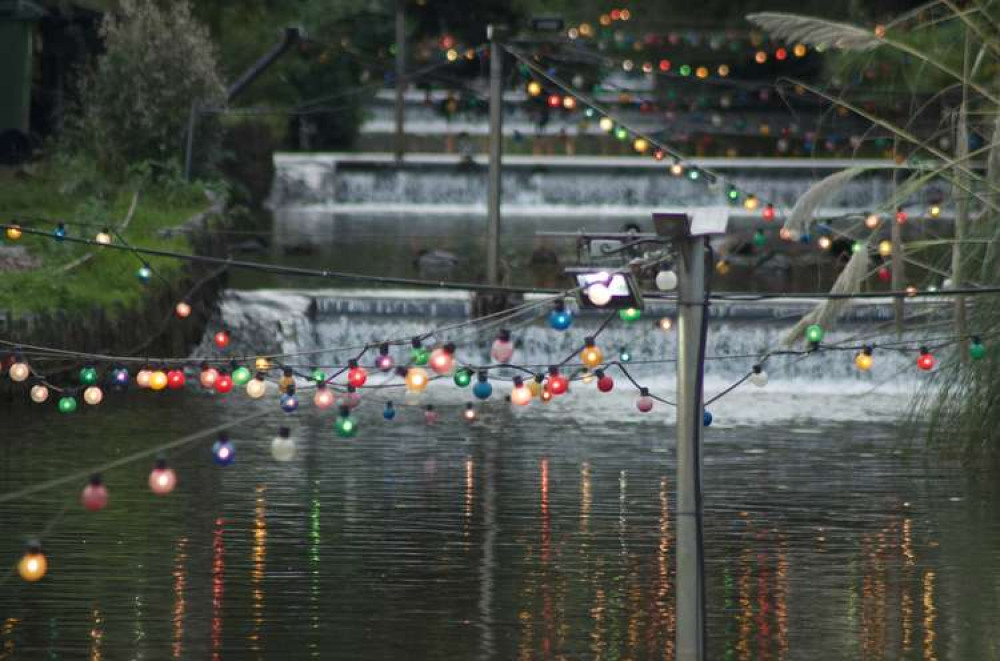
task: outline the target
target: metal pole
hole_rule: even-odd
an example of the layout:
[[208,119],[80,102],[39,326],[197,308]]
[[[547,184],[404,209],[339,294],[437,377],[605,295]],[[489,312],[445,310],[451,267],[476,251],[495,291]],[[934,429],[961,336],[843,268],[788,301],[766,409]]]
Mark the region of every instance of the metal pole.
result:
[[198,101],[193,101],[190,108],[188,125],[185,146],[185,159],[184,172],[186,181],[191,181],[192,177],[193,159],[194,140],[199,110],[199,105]]
[[405,74],[405,50],[406,46],[405,19],[405,0],[396,0],[395,25],[395,41],[396,47],[395,70],[396,85],[395,94],[395,158],[397,162],[402,161],[405,151],[405,133],[404,129],[405,115],[405,103],[404,94],[406,85]]
[[678,239],[679,258],[675,267],[678,272],[677,417],[677,474],[676,478],[677,500],[676,577],[676,645],[678,661],[700,661],[705,658],[703,524],[701,473],[702,464],[701,443],[704,410],[703,401],[703,325],[706,313],[705,266],[707,237],[702,236],[685,236]]
[[[961,289],[964,285],[963,262],[963,245],[968,218],[968,195],[964,192],[970,188],[968,178],[960,171],[956,175],[953,193],[957,200],[953,235],[951,280],[953,289]],[[969,146],[967,109],[968,99],[968,82],[970,75],[970,67],[971,53],[967,27],[965,38],[962,97],[957,120],[956,137],[956,160],[967,166]],[[966,297],[957,295],[954,302],[955,332],[959,339],[958,346],[960,361],[969,362],[966,309]]]
[[501,186],[502,128],[502,103],[503,49],[498,40],[498,29],[490,24],[487,29],[487,37],[490,42],[489,145],[487,253],[487,279],[490,284],[500,284],[499,257]]

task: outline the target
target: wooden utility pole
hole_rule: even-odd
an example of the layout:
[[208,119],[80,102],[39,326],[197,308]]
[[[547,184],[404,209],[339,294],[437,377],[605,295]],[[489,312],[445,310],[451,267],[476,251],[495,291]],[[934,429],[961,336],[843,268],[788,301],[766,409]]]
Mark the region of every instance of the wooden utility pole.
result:
[[396,0],[395,23],[395,43],[396,47],[395,68],[395,158],[398,163],[402,161],[406,150],[405,139],[405,92],[407,83],[405,73],[406,59],[405,0]]

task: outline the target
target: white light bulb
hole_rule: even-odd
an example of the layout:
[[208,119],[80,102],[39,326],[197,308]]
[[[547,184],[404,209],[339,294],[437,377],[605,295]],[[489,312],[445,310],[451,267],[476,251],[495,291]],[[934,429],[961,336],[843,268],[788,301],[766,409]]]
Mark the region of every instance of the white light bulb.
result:
[[769,379],[767,373],[763,369],[758,372],[751,373],[750,379],[751,383],[758,387],[763,387],[767,385]]
[[672,270],[665,270],[658,272],[655,278],[655,284],[658,289],[662,291],[669,291],[673,290],[677,287],[678,281],[676,273]]
[[288,430],[282,429],[279,433],[273,440],[271,446],[271,451],[272,455],[276,461],[285,462],[292,460],[296,453],[296,448],[295,443],[289,436]]
[[587,295],[589,299],[595,306],[602,307],[608,304],[612,297],[611,291],[604,284],[598,283],[590,285],[587,289]]

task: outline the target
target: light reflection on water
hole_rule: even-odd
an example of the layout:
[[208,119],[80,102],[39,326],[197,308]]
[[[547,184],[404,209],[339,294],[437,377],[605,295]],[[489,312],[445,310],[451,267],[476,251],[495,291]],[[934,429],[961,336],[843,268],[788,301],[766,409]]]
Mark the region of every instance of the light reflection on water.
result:
[[[651,416],[599,425],[600,413],[512,417],[499,400],[471,427],[460,419],[461,402],[439,405],[443,422],[429,430],[417,411],[402,410],[394,423],[382,423],[377,406],[361,407],[359,438],[348,442],[334,437],[330,416],[304,409],[291,418],[300,454],[286,465],[272,461],[268,447],[280,420],[233,428],[238,461],[225,470],[210,462],[208,442],[169,456],[179,475],[178,491],[166,498],[152,497],[145,488],[147,466],[123,467],[106,475],[112,506],[97,515],[72,506],[45,542],[51,572],[37,585],[8,580],[0,590],[0,658],[493,658],[672,658],[674,628],[672,430]],[[894,431],[883,423],[813,422],[797,433],[780,424],[709,429],[706,441],[706,536],[710,657],[739,659],[854,658],[989,659],[998,641],[996,620],[999,529],[992,499],[963,483],[957,465],[896,452]],[[73,418],[13,405],[7,409],[0,475],[2,492],[175,437],[219,419],[238,416],[260,405],[238,397],[222,400],[192,392],[148,404],[149,393],[131,394]],[[72,493],[2,506],[3,557],[17,559],[21,536],[41,530]]]

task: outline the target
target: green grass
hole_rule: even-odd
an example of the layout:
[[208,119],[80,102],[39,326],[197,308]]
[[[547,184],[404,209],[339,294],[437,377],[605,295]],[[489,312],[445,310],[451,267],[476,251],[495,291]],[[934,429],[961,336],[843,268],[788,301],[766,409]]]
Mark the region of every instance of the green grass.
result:
[[[135,275],[142,262],[135,253],[64,242],[47,237],[24,234],[18,241],[1,238],[4,245],[20,245],[41,261],[40,266],[29,270],[0,272],[0,314],[11,312],[16,317],[39,312],[74,312],[104,307],[109,317],[134,308],[152,291],[167,286],[155,272],[171,283],[179,282],[184,263],[179,260],[164,258],[147,258],[148,263],[155,273],[149,284],[142,284]],[[103,226],[117,227],[125,217],[133,194],[139,185],[107,186],[103,194],[92,194],[89,186],[68,186],[69,175],[53,165],[44,165],[29,173],[0,168],[0,222],[9,223],[18,214],[65,222],[70,237],[93,238]],[[210,205],[201,186],[173,182],[168,185],[143,184],[134,218],[123,235],[131,245],[187,251],[191,248],[186,237],[161,238],[156,231],[178,225]],[[52,232],[57,224],[43,220],[24,219],[18,221],[23,227]],[[86,252],[97,252],[91,260],[65,274],[61,268]]]

